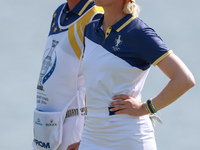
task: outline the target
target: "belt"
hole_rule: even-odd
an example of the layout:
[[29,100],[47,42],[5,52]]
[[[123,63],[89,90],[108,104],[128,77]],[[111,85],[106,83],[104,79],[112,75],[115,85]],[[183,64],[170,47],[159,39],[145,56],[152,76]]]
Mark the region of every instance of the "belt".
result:
[[[74,116],[78,116],[79,114],[78,108],[74,109],[71,109],[67,110],[66,114],[66,118]],[[85,107],[81,108],[80,109],[81,115],[84,115],[85,109]]]
[[87,114],[85,115],[89,114],[88,115],[92,114],[95,115],[93,114],[98,115],[109,116],[116,115],[116,112],[118,111],[111,111],[109,110],[115,107],[106,107],[104,108],[99,108],[91,109],[87,108]]
[[110,117],[112,115],[116,115],[114,114],[118,111],[111,111],[109,110],[115,107],[108,107]]

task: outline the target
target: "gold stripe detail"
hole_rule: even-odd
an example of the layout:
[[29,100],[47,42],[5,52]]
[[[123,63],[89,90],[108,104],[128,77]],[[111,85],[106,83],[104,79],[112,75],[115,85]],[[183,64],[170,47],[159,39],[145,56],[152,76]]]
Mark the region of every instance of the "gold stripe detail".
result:
[[75,37],[74,30],[74,25],[70,26],[72,27],[69,27],[68,31],[68,35],[69,41],[71,45],[71,46],[78,58],[79,59],[80,59],[82,52],[79,46]]
[[85,26],[90,22],[92,17],[98,12],[95,8],[96,7],[93,8],[86,13],[88,14],[86,14],[80,19],[82,31],[84,32]]
[[93,0],[88,0],[88,2],[86,3],[78,14],[80,17],[84,11],[87,7],[92,1]]
[[[77,30],[76,28],[79,37],[82,43],[83,43],[83,34],[86,24],[89,23],[93,15],[99,11],[94,7],[94,8],[87,12],[88,13],[84,15],[81,19],[77,21],[76,26]],[[74,33],[75,33],[75,25],[72,25],[72,26],[68,28],[68,35],[70,44],[78,58],[79,60],[80,58],[82,53],[81,49],[78,44]],[[89,0],[85,5],[83,8],[79,13],[80,16],[89,4],[90,4],[91,0]]]
[[99,6],[95,6],[98,11],[103,13],[104,11],[104,9],[103,8]]
[[83,45],[83,32],[82,34],[81,29],[83,31],[81,27],[81,21],[80,19],[77,23],[77,32],[80,39]]
[[133,20],[137,17],[131,17],[130,19],[126,21],[123,25],[116,30],[118,33],[120,31],[126,26]]
[[108,37],[112,29],[112,27],[108,27],[105,34],[105,39]]
[[162,60],[166,57],[172,53],[174,52],[171,50],[170,50],[161,56],[155,61],[154,61],[152,65],[155,66]]
[[98,12],[97,10],[93,8],[92,10],[91,8],[91,10],[87,12],[88,13],[84,15],[81,19],[77,21],[77,32],[80,39],[83,44],[83,34],[85,27],[90,21],[93,15]]

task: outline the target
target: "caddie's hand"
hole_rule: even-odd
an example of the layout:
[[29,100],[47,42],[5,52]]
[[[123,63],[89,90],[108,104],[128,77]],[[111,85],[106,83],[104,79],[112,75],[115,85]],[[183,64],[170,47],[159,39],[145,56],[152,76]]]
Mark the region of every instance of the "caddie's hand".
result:
[[140,101],[138,97],[136,98],[131,97],[127,95],[121,94],[119,95],[117,95],[113,97],[114,102],[111,102],[110,106],[114,106],[115,107],[110,110],[111,111],[117,111],[116,114],[127,114],[137,117],[137,116],[141,116],[147,114],[147,112],[145,108],[145,104]]
[[74,143],[68,146],[67,150],[78,150],[80,143],[80,141],[76,143]]

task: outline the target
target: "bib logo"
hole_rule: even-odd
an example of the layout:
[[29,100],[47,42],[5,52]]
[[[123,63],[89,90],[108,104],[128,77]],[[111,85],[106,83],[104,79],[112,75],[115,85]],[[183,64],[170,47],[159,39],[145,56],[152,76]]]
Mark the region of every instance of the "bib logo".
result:
[[53,73],[55,69],[56,65],[56,52],[54,50],[59,42],[54,40],[53,39],[51,48],[46,50],[44,54],[44,56],[41,70],[39,79],[37,87],[37,89],[41,90],[45,90],[43,88],[43,85],[49,78]]
[[34,141],[36,145],[37,147],[37,145],[43,148],[48,149],[49,148],[50,150],[50,143],[49,142],[45,143],[46,142],[39,141],[35,139],[34,140]]
[[118,35],[117,39],[116,37],[115,39],[114,43],[115,41],[115,46],[112,47],[114,51],[116,51],[120,50],[119,45],[121,45],[123,41],[121,38],[121,35]]
[[57,126],[57,123],[53,123],[53,120],[50,120],[50,123],[46,123],[46,126]]
[[38,118],[36,122],[35,120],[35,124],[42,126],[43,125],[40,120],[40,118]]

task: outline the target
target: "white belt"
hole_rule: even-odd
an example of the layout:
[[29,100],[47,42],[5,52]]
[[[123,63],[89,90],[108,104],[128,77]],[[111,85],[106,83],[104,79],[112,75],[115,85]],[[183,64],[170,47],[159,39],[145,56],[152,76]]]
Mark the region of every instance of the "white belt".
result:
[[112,107],[105,107],[103,108],[97,108],[93,109],[87,108],[87,115],[91,115],[90,114],[94,115],[95,113],[95,115],[108,116],[115,115],[115,112],[108,111],[110,110],[108,109]]

